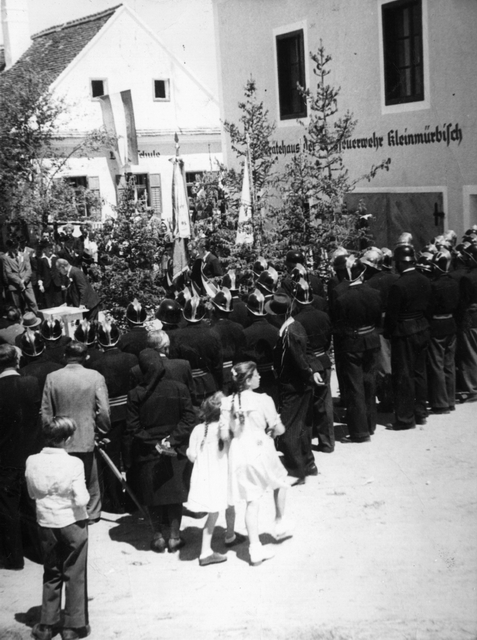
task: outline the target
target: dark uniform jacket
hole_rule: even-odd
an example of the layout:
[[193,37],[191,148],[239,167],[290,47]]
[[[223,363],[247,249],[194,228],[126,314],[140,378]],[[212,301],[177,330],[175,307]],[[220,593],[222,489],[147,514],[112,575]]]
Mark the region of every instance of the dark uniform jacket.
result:
[[230,314],[230,320],[239,324],[244,328],[248,327],[251,323],[246,305],[238,296],[233,296],[233,306],[232,311]]
[[401,337],[418,333],[427,329],[429,325],[423,313],[428,309],[431,293],[431,283],[427,278],[413,268],[403,272],[390,289],[384,323],[384,334],[388,337]]
[[187,360],[190,364],[194,380],[195,394],[199,400],[204,397],[222,389],[223,373],[223,359],[222,346],[218,334],[201,322],[199,323],[190,323],[185,327],[175,332],[174,339],[174,354],[179,358]]
[[460,311],[460,318],[462,318],[462,325],[464,329],[471,328],[477,328],[477,268],[473,268],[462,277],[460,281],[460,303],[459,307]]
[[98,352],[99,356],[91,364],[88,368],[96,370],[105,378],[110,404],[112,423],[124,420],[126,416],[126,397],[130,388],[130,374],[131,368],[137,365],[138,361],[137,357],[133,354],[122,352],[117,348],[113,348],[102,352]]
[[45,350],[44,354],[46,359],[50,361],[63,365],[67,364],[64,357],[65,346],[71,342],[71,338],[63,335],[55,341],[45,341]]
[[331,368],[331,362],[327,352],[330,347],[331,341],[331,322],[327,313],[318,310],[311,305],[300,306],[298,312],[294,317],[295,321],[299,322],[305,329],[307,336],[307,345],[308,349],[321,363],[324,369]]
[[459,286],[458,282],[450,277],[450,274],[446,273],[439,276],[431,282],[431,295],[426,314],[430,325],[431,337],[442,337],[456,333],[456,324],[454,316],[459,303]]
[[397,281],[399,277],[398,275],[388,271],[378,271],[369,278],[365,280],[365,284],[372,288],[380,292],[383,309],[386,309],[390,288]]
[[347,289],[336,300],[334,307],[334,330],[340,339],[336,343],[336,350],[346,352],[359,352],[379,348],[380,344],[378,329],[381,322],[382,307],[380,293],[361,282],[350,283]]
[[141,351],[147,348],[148,331],[142,326],[138,326],[132,328],[127,334],[122,335],[117,346],[120,351],[138,356]]
[[38,382],[36,378],[29,376],[22,376],[15,374],[0,377],[0,418],[1,422],[0,437],[0,469],[24,468],[26,457],[41,450],[41,439],[39,425],[39,411],[41,399]]
[[278,375],[280,385],[286,385],[293,388],[296,393],[301,393],[313,385],[313,373],[323,371],[323,367],[320,361],[316,357],[311,355],[308,346],[308,340],[306,332],[303,326],[292,318],[290,318],[281,328],[277,343],[274,350],[274,368]]
[[258,369],[261,374],[268,371],[272,371],[273,361],[274,360],[273,353],[279,334],[278,328],[270,324],[265,317],[254,317],[250,326],[244,329],[245,344],[243,356],[245,360],[250,360],[256,363]]
[[20,370],[20,374],[23,376],[31,376],[37,379],[39,385],[40,393],[42,395],[45,384],[46,378],[48,374],[63,368],[64,364],[59,364],[59,363],[48,360],[45,350],[42,354],[33,360],[29,360]]
[[[177,358],[171,359],[164,355],[160,354],[165,371],[164,379],[173,380],[181,383],[185,385],[189,391],[193,402],[195,405],[195,392],[190,363],[186,360]],[[129,379],[130,389],[132,389],[145,381],[139,365],[136,365],[131,368]]]

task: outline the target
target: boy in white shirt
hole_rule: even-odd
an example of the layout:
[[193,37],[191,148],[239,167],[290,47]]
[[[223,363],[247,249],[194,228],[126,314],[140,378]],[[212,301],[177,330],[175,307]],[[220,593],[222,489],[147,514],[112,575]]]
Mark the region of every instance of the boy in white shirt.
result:
[[64,627],[61,632],[63,640],[75,640],[89,633],[88,622],[87,587],[86,575],[88,538],[88,517],[86,509],[89,499],[89,494],[86,488],[83,461],[66,453],[65,447],[77,428],[74,420],[64,417],[55,417],[43,429],[46,445],[39,454],[30,456],[26,462],[26,477],[29,494],[36,502],[36,509],[44,558],[43,591],[41,622],[33,626],[32,635],[39,640],[51,640],[54,627],[58,627],[60,622],[62,587],[65,582],[65,608]]

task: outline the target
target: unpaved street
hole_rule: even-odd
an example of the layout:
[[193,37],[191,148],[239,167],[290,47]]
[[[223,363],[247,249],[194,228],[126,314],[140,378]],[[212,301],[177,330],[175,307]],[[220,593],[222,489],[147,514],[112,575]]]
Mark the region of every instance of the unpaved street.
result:
[[[295,537],[276,545],[276,557],[258,567],[249,567],[246,544],[228,552],[227,563],[200,568],[198,560],[201,521],[184,517],[183,526],[187,546],[178,554],[157,555],[149,550],[150,535],[147,524],[136,517],[104,514],[104,520],[90,528],[90,555],[89,568],[91,640],[214,640],[322,639],[337,640],[460,640],[477,638],[477,477],[477,404],[459,405],[453,415],[431,416],[427,425],[408,432],[390,432],[380,424],[371,444],[337,444],[335,454],[315,454],[321,475],[289,490],[289,514],[297,522]],[[27,560],[22,572],[0,571],[0,639],[29,638],[31,625],[37,621],[41,596],[41,567]],[[271,495],[266,496],[262,506],[262,542],[273,544]],[[216,532],[216,549],[224,552],[222,519]],[[238,511],[237,530],[244,532],[243,510]]]

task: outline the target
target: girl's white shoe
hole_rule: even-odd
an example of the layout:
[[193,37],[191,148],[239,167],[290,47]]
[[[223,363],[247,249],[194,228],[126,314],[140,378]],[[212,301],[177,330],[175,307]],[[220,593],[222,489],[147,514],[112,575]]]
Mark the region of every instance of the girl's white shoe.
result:
[[292,537],[295,529],[295,523],[285,518],[275,521],[275,539],[278,541],[291,537]]
[[257,544],[251,544],[249,549],[250,555],[250,563],[252,566],[256,566],[260,565],[263,561],[273,558],[276,552],[269,546],[263,547],[261,543]]

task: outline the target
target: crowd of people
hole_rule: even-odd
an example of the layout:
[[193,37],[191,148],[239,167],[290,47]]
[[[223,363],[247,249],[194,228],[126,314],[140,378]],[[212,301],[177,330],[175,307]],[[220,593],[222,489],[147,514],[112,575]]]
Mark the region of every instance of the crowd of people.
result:
[[[257,565],[274,555],[259,540],[258,505],[265,490],[273,489],[276,517],[274,534],[278,540],[292,535],[293,526],[284,515],[287,488],[319,474],[313,451],[334,453],[336,412],[331,391],[331,369],[335,366],[339,387],[339,403],[348,431],[341,443],[369,444],[376,428],[378,411],[395,416],[386,428],[403,431],[425,423],[431,414],[449,414],[459,402],[477,401],[477,228],[471,228],[460,243],[452,230],[418,251],[409,233],[400,235],[393,250],[371,246],[358,253],[339,247],[330,255],[331,277],[321,278],[298,249],[288,251],[281,266],[257,257],[247,274],[224,268],[203,242],[189,272],[174,282],[166,276],[165,296],[157,309],[149,310],[136,298],[126,309],[127,331],[123,333],[108,315],[100,314],[100,298],[84,299],[91,287],[84,273],[65,257],[56,261],[70,303],[85,306],[85,316],[68,338],[60,320],[40,318],[24,278],[20,290],[10,290],[11,274],[24,259],[12,249],[2,261],[6,295],[0,329],[0,552],[4,569],[23,568],[22,528],[30,533],[38,556],[45,562],[43,617],[34,637],[48,640],[57,621],[61,579],[79,581],[79,587],[70,592],[70,615],[64,637],[73,640],[88,623],[85,578],[87,526],[100,520],[101,508],[116,513],[146,507],[152,530],[151,551],[174,553],[186,544],[180,533],[183,511],[205,518],[199,566],[224,562],[228,557],[212,548],[212,537],[219,512],[226,511],[225,548],[245,543],[247,538],[234,530],[236,505],[243,501],[251,565]],[[35,528],[31,500],[36,500],[39,529]],[[82,297],[74,302],[75,277]],[[127,479],[128,493],[124,493],[121,474]]]

